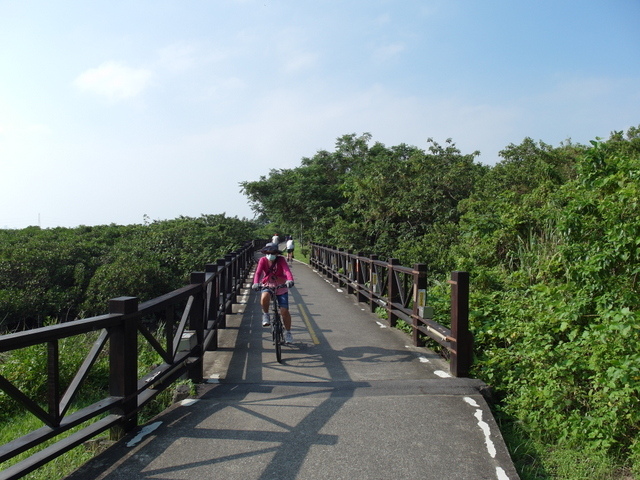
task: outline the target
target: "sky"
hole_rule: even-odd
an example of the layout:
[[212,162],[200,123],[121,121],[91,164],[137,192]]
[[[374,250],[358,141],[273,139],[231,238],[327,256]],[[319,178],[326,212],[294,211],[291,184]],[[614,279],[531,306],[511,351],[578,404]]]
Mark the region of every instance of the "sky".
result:
[[0,0],[0,228],[12,228],[144,223],[150,221],[224,213],[231,217],[254,218],[240,182],[258,180],[274,169],[294,168],[320,150],[334,151],[336,140],[343,135],[370,133],[373,140],[389,147],[405,143],[427,150],[429,137],[442,144],[450,137],[463,154],[481,151],[477,161],[491,166],[500,160],[499,151],[528,137],[556,146],[567,140],[582,144],[640,124],[640,0],[362,0],[94,0]]

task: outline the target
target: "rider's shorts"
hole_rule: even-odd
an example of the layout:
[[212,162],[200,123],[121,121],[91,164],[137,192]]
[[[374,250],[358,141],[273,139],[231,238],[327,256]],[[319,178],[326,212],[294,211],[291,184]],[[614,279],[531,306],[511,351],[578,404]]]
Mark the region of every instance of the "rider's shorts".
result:
[[[283,308],[288,309],[289,307],[288,292],[283,293],[285,294],[276,295],[277,301],[280,308]],[[269,290],[264,288],[263,292],[268,292]]]
[[280,295],[275,296],[277,297],[278,304],[280,308],[283,308],[288,309],[289,307],[288,292],[285,293]]

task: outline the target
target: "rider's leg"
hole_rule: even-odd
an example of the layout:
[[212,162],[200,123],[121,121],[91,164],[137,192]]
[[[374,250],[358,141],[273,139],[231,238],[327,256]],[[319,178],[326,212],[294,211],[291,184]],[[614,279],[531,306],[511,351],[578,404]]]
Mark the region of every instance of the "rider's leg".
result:
[[271,298],[269,292],[265,291],[266,292],[262,292],[261,301],[261,305],[263,313],[269,313],[269,310]]
[[288,308],[280,308],[280,311],[282,319],[284,326],[287,331],[291,329],[292,318],[290,312]]

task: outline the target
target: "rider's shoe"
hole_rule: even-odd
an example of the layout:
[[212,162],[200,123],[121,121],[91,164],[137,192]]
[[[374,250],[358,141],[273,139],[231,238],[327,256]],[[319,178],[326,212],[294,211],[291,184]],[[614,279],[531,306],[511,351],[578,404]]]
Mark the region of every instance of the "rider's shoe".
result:
[[263,327],[267,327],[270,326],[270,318],[269,313],[263,313],[262,319],[262,323]]
[[286,331],[285,334],[285,343],[287,344],[291,344],[293,343],[293,339],[292,335],[290,331]]

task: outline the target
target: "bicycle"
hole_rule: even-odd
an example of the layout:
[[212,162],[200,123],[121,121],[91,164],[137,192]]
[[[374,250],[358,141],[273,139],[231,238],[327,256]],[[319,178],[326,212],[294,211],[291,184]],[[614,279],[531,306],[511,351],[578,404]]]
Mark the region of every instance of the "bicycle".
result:
[[262,284],[261,289],[268,291],[271,297],[272,311],[273,313],[271,321],[271,327],[273,343],[275,347],[277,363],[282,363],[282,358],[281,345],[284,344],[284,327],[282,322],[276,293],[277,289],[286,287],[286,284],[275,286],[276,287]]

